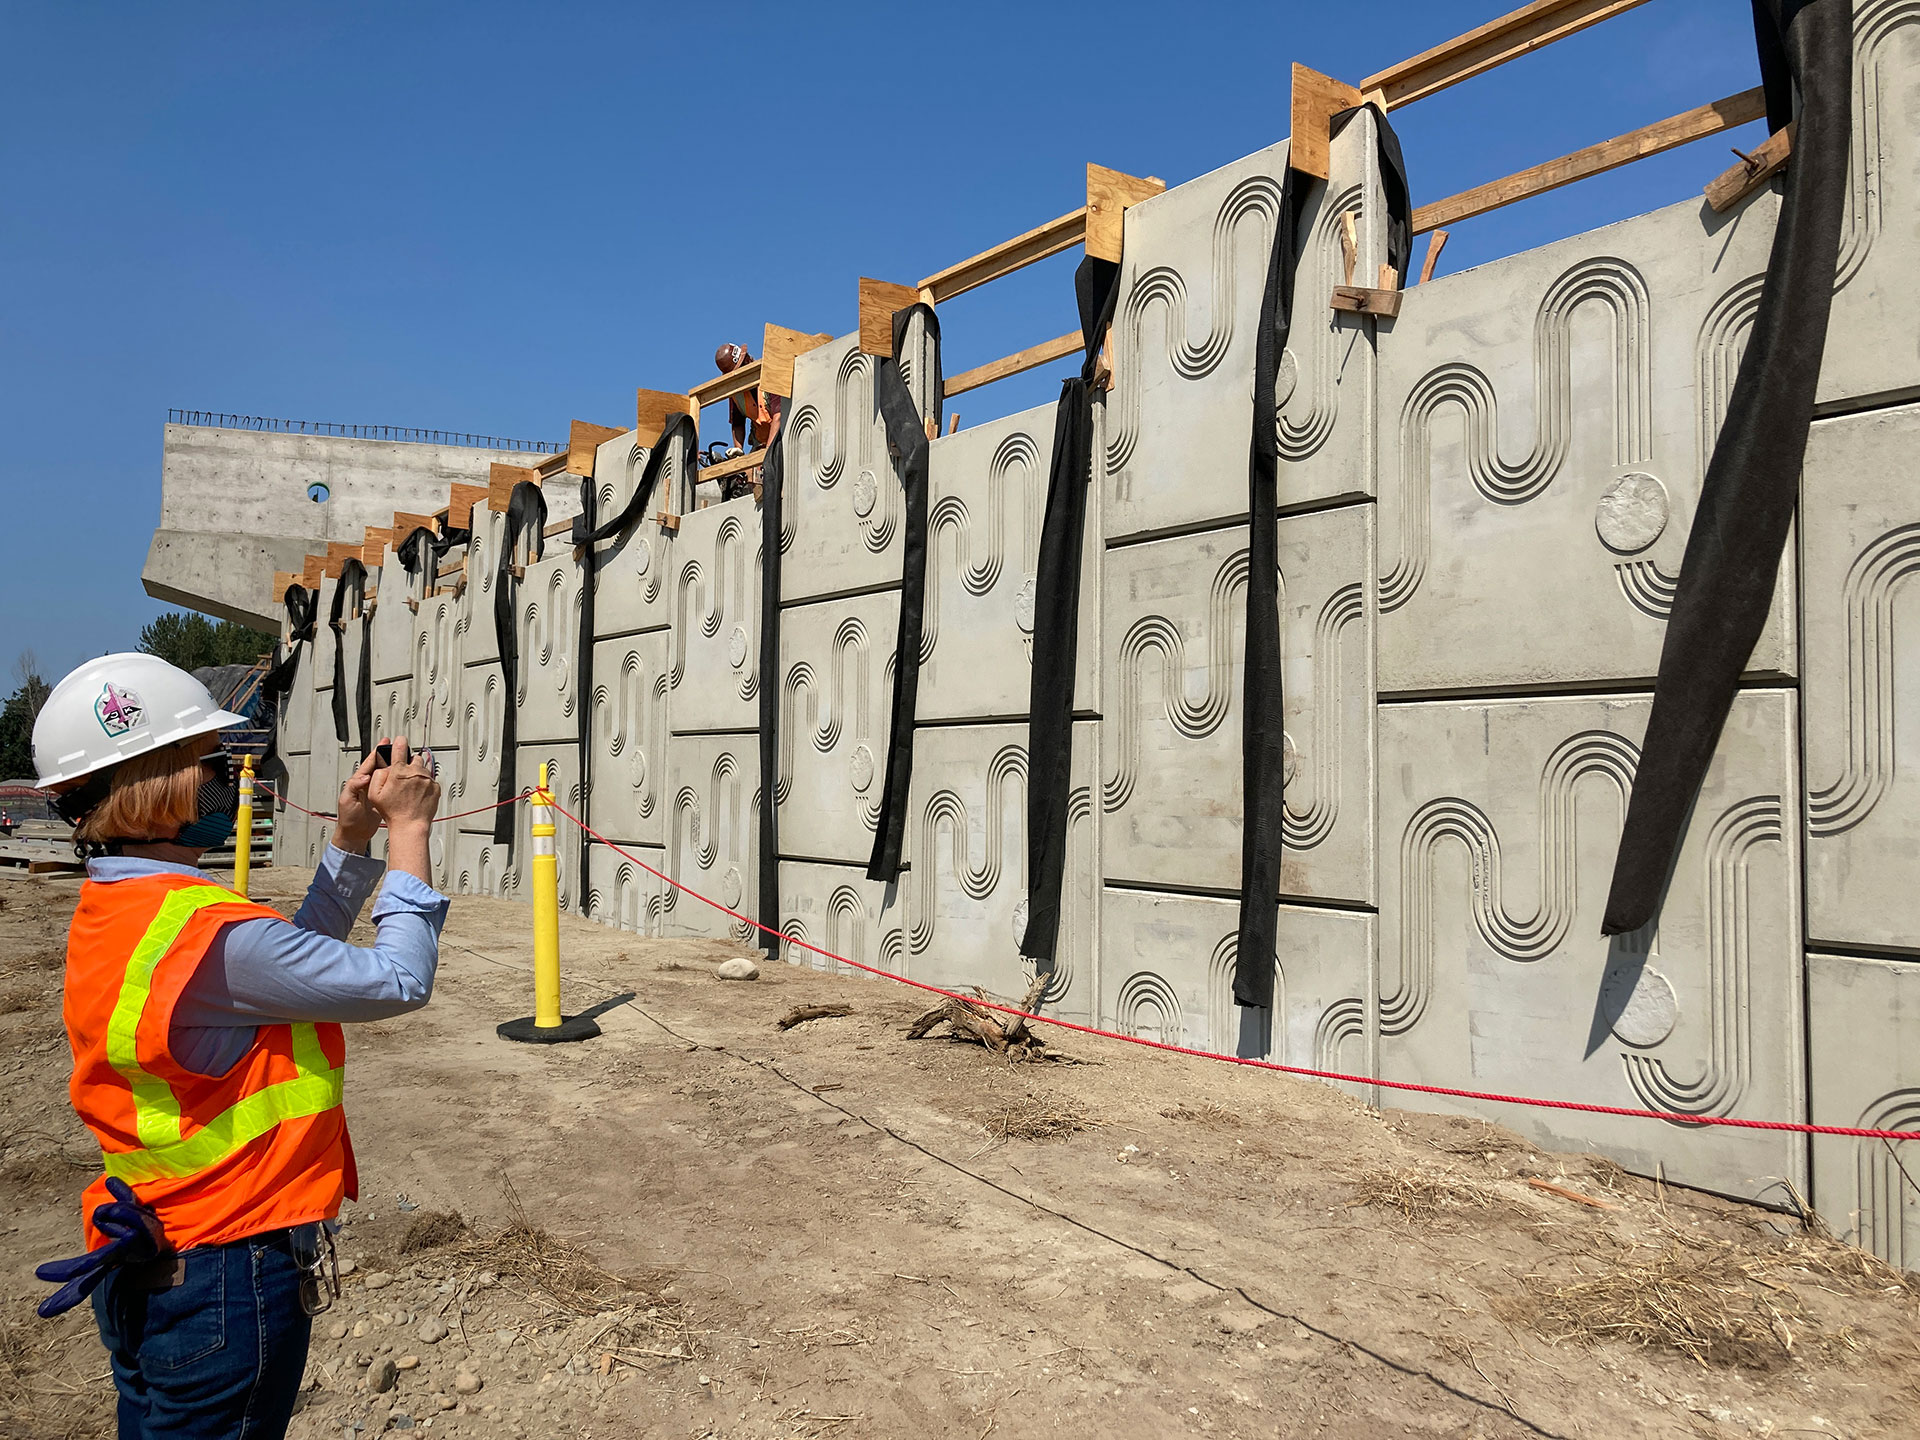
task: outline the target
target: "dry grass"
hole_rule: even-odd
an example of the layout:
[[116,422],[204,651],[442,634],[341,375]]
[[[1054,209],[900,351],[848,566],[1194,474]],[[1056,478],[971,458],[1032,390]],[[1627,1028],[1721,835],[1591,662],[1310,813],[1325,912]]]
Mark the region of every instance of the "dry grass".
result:
[[453,1244],[469,1233],[469,1228],[462,1216],[455,1212],[423,1211],[414,1216],[398,1247],[401,1255],[412,1254]]
[[1217,1104],[1206,1103],[1199,1106],[1178,1105],[1160,1112],[1163,1118],[1225,1128],[1238,1127],[1244,1123],[1241,1116]]
[[1614,1341],[1683,1353],[1702,1365],[1767,1370],[1783,1366],[1817,1329],[1792,1289],[1771,1276],[1781,1266],[1778,1257],[1744,1254],[1731,1243],[1668,1231],[1655,1246],[1615,1241],[1619,1254],[1610,1262],[1591,1253],[1561,1256],[1544,1271],[1524,1276],[1525,1294],[1500,1306],[1507,1318],[1529,1324],[1550,1342],[1587,1344]]
[[1348,1207],[1377,1206],[1396,1210],[1409,1221],[1427,1221],[1470,1212],[1489,1212],[1499,1209],[1515,1210],[1519,1207],[1491,1187],[1454,1172],[1431,1170],[1397,1170],[1381,1167],[1363,1173]]
[[1097,1124],[1078,1104],[1060,1098],[1030,1095],[995,1106],[978,1117],[989,1134],[998,1139],[1041,1140],[1059,1138],[1091,1128]]
[[656,962],[654,968],[657,972],[685,972],[706,970],[708,967],[684,963],[673,959]]

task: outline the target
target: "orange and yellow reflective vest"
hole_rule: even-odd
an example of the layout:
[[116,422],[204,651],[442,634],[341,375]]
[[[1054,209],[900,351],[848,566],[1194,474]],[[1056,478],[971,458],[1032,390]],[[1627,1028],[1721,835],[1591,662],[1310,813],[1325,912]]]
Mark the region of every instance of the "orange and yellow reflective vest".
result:
[[258,1027],[253,1045],[227,1073],[213,1078],[182,1068],[168,1049],[174,1006],[221,928],[238,921],[279,915],[207,880],[181,874],[157,874],[107,882],[85,881],[69,933],[64,1018],[75,1063],[69,1092],[75,1109],[102,1146],[105,1174],[90,1185],[82,1199],[89,1249],[105,1243],[89,1219],[95,1206],[110,1200],[104,1177],[118,1176],[155,1209],[175,1250],[223,1242],[335,1215],[343,1195],[357,1195],[357,1179],[342,1106],[344,1039],[339,1024],[269,1024]]

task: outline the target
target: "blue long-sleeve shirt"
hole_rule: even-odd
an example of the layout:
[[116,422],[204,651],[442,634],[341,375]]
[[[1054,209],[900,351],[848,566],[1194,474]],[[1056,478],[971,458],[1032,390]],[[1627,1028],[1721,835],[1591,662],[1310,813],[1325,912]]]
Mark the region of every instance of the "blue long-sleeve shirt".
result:
[[[175,1005],[169,1041],[174,1058],[186,1068],[207,1075],[224,1075],[251,1048],[259,1024],[375,1021],[419,1008],[428,1002],[436,972],[438,937],[447,913],[448,899],[410,874],[388,871],[382,862],[328,845],[304,901],[290,922],[260,917],[223,926]],[[153,874],[203,875],[192,867],[127,857],[103,857],[88,861],[88,879],[102,883]],[[345,941],[365,902],[386,875],[374,908],[376,944],[360,948]]]

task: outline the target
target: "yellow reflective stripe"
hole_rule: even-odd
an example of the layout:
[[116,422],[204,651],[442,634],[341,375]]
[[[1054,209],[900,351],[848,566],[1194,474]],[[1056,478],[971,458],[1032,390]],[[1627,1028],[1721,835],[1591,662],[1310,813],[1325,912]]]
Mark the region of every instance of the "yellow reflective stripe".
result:
[[135,1184],[158,1179],[190,1176],[221,1162],[255,1139],[267,1134],[283,1121],[319,1115],[342,1104],[344,1067],[317,1072],[310,1072],[247,1096],[189,1138],[137,1151],[104,1154],[105,1173]]
[[249,903],[226,889],[210,884],[170,891],[129,959],[107,1031],[108,1063],[127,1080],[132,1090],[137,1133],[143,1145],[151,1148],[180,1140],[181,1118],[178,1103],[166,1082],[148,1073],[138,1059],[138,1026],[151,992],[153,971],[195,913],[212,905]]
[[292,1036],[292,1058],[299,1073],[303,1076],[310,1073],[326,1072],[332,1068],[321,1045],[315,1025],[311,1023],[296,1023],[291,1026]]

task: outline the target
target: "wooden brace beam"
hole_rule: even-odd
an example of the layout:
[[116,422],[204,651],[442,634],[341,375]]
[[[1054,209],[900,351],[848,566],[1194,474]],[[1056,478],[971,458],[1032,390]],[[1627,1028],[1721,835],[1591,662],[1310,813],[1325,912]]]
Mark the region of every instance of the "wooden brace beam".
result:
[[1137,177],[1089,162],[1087,166],[1087,194],[1085,234],[1085,253],[1094,258],[1116,263],[1121,259],[1125,210],[1166,190],[1165,181],[1155,176]]
[[920,280],[915,297],[936,305],[1033,263],[1081,244],[1087,233],[1089,208],[1084,206]]
[[1536,0],[1506,15],[1364,79],[1359,88],[1366,93],[1379,92],[1389,110],[1415,102],[1641,5],[1647,0]]
[[920,297],[917,287],[861,277],[858,283],[859,348],[862,353],[877,357],[891,357],[893,352],[892,317],[894,313],[917,302]]
[[447,522],[450,529],[472,529],[472,511],[475,505],[488,500],[491,487],[453,483],[450,487],[449,504],[447,508]]
[[1413,232],[1422,233],[1479,215],[1760,118],[1765,112],[1763,91],[1756,87],[1601,143],[1413,210]]
[[1076,330],[1050,340],[961,373],[946,380],[944,392],[948,398],[1081,351],[1083,347],[1083,338],[1080,331]]
[[830,342],[835,337],[825,334],[811,334],[768,323],[764,326],[761,366],[761,387],[764,394],[792,397],[794,385],[794,362],[798,357]]

